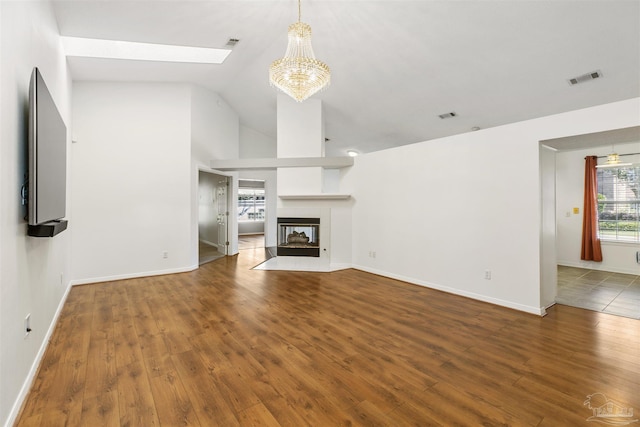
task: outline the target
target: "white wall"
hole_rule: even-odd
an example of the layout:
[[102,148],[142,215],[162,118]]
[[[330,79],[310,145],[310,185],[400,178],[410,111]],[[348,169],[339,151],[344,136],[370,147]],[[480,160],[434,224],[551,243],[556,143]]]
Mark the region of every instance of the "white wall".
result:
[[[557,262],[562,265],[633,274],[640,274],[640,265],[636,261],[636,251],[640,250],[640,244],[601,241],[603,256],[603,262],[580,261],[584,197],[584,158],[590,155],[605,156],[611,153],[612,145],[605,145],[600,147],[570,151],[556,153],[557,173]],[[614,147],[619,154],[640,152],[640,142],[626,144],[619,144]],[[640,156],[623,157],[624,161],[640,162]],[[574,206],[580,209],[578,214],[573,213]]]
[[[71,127],[70,111],[71,82],[59,40],[57,26],[49,2],[2,2],[0,4],[0,245],[0,425],[10,425],[15,418],[33,377],[59,309],[64,301],[70,278],[69,247],[74,226],[71,208],[67,202],[67,217],[70,221],[68,230],[52,238],[35,238],[26,236],[25,208],[21,206],[19,193],[26,172],[28,85],[33,66],[39,67],[67,127]],[[32,331],[28,337],[24,337],[23,320],[31,312]]]
[[264,225],[264,221],[244,221],[238,223],[238,229],[239,235],[263,234],[265,229]]
[[252,129],[242,125],[240,125],[239,138],[239,158],[276,158],[276,140]]
[[239,155],[239,118],[237,113],[216,93],[199,86],[191,86],[191,148],[194,161],[200,166],[208,167],[211,159],[237,159]]
[[74,122],[72,156],[74,207],[80,232],[75,235],[73,244],[74,284],[189,270],[198,266],[198,169],[206,169],[211,158],[233,158],[238,156],[238,116],[217,94],[201,87],[181,84],[135,83],[98,83],[80,82],[74,85]]
[[[358,268],[533,313],[545,313],[541,301],[540,253],[541,207],[539,141],[553,138],[635,126],[640,123],[640,98],[630,100],[387,150],[359,156],[349,176],[355,200],[353,212],[353,263]],[[485,270],[492,270],[492,280],[485,280]],[[376,251],[375,259],[368,255]]]
[[308,99],[303,103],[297,102],[287,95],[279,93],[277,97],[277,158],[316,157],[324,157],[324,126],[322,110],[322,101],[318,99]]
[[[297,102],[285,94],[278,94],[277,103],[277,158],[316,157],[324,157],[324,128],[322,110],[322,101],[317,99],[310,99],[302,103]],[[322,193],[323,185],[323,168],[317,167],[297,167],[295,168],[279,168],[277,173],[278,177],[278,195],[317,194]]]
[[71,161],[73,178],[72,189],[72,204],[75,226],[72,248],[74,284],[180,271],[197,266],[190,257],[190,239],[192,200],[190,196],[191,176],[191,91],[188,85],[123,83],[96,83],[80,82],[74,84],[73,109],[74,128]]
[[[220,175],[229,177],[231,182],[229,200],[235,200],[237,196],[237,172],[231,173],[224,173],[210,169],[209,162],[213,159],[234,159],[239,157],[239,117],[218,94],[202,87],[193,85],[191,89],[191,207],[190,258],[192,264],[197,265],[198,261],[198,229],[199,201],[198,176],[199,170],[215,172]],[[230,213],[228,225],[228,231],[229,241],[228,254],[232,255],[237,253],[237,221],[231,220],[237,216],[237,208],[235,203],[230,203],[228,207]]]

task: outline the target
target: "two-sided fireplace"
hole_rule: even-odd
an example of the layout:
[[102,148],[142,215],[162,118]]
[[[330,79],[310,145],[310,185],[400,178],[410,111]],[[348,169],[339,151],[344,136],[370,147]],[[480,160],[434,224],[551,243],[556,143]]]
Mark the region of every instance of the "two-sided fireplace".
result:
[[277,256],[295,256],[320,257],[319,239],[320,218],[301,218],[283,217],[277,219],[278,228],[277,251]]

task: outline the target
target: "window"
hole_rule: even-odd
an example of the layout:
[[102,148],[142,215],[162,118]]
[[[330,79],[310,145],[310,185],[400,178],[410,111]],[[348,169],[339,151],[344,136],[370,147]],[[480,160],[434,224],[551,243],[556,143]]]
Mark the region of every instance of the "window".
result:
[[264,221],[265,213],[265,192],[263,188],[244,188],[240,187],[238,190],[238,221]]
[[598,192],[598,217],[599,237],[604,240],[609,240],[627,242],[640,242],[640,166],[627,166],[622,167],[599,168],[597,172]]

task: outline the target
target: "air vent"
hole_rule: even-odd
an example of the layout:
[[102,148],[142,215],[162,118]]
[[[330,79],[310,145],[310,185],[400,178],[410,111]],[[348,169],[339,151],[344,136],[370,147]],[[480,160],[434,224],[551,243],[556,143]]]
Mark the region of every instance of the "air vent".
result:
[[455,117],[456,115],[456,113],[454,112],[450,112],[448,113],[441,114],[438,116],[442,119],[445,119]]
[[568,80],[568,81],[570,85],[574,85],[602,77],[602,72],[598,70],[596,71],[579,76],[569,79]]
[[225,47],[232,48],[240,41],[239,39],[231,38],[230,38],[226,44]]

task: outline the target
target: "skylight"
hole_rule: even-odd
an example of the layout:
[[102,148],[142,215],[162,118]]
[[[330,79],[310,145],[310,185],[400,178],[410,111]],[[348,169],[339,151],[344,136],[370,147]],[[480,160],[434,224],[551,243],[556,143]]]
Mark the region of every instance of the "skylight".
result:
[[208,48],[144,43],[70,37],[61,37],[66,56],[148,61],[217,64],[222,64],[232,49]]

